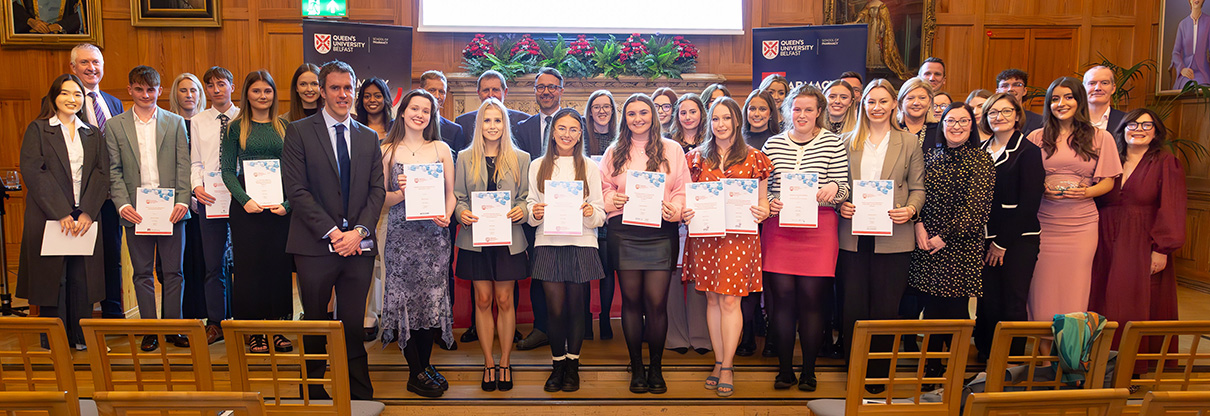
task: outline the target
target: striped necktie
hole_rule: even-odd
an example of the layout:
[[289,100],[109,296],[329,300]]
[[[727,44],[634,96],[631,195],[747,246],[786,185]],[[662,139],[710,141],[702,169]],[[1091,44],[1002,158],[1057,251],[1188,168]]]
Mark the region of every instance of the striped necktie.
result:
[[101,108],[99,102],[99,98],[96,92],[89,92],[88,95],[92,100],[92,105],[95,117],[96,122],[99,129],[103,129],[105,123],[107,119],[104,112]]

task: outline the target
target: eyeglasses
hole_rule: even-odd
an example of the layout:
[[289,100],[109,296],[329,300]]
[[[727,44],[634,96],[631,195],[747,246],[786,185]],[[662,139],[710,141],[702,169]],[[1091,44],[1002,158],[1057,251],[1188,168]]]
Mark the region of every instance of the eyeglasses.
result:
[[961,119],[944,119],[944,123],[949,126],[954,126],[965,127],[970,125],[973,119],[967,118]]
[[570,133],[573,136],[577,136],[581,135],[582,131],[581,129],[576,127],[568,128],[564,126],[559,126],[555,128],[556,132],[560,134],[566,134]]
[[1009,109],[995,110],[989,110],[985,113],[989,119],[994,118],[998,116],[1003,119],[1007,120],[1011,119],[1015,117],[1016,113],[1015,109],[1007,108]]
[[1024,88],[1025,86],[1026,85],[1022,82],[1017,82],[1009,83],[1006,82],[998,84],[999,89],[1000,88]]
[[943,110],[949,106],[949,104],[936,104],[931,107],[935,110]]
[[1126,130],[1132,130],[1149,131],[1155,128],[1155,122],[1141,122],[1143,123],[1135,122],[1130,122],[1125,125]]
[[673,104],[658,104],[656,106],[659,111],[671,111],[673,107]]
[[558,91],[562,89],[562,87],[557,85],[535,85],[535,91],[540,93],[547,92],[554,92]]
[[603,112],[612,111],[613,107],[610,105],[605,104],[607,105],[594,105],[590,107],[591,111],[594,112]]

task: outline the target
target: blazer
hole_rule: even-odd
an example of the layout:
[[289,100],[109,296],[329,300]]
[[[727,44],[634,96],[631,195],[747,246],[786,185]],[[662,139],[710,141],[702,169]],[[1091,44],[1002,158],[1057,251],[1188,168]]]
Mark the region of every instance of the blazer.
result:
[[543,136],[541,126],[543,114],[537,113],[522,121],[517,127],[516,143],[518,147],[530,154],[532,160],[536,160],[544,155],[542,148]]
[[[457,200],[453,216],[456,220],[464,210],[471,210],[471,193],[487,191],[487,170],[482,168],[476,177],[470,177],[472,159],[469,155],[469,151],[462,151],[456,162],[455,174],[454,195]],[[497,191],[511,191],[512,207],[522,207],[523,218],[529,217],[527,202],[530,159],[529,154],[521,150],[516,150],[517,160],[519,168],[519,177],[504,176],[497,184]],[[522,227],[527,223],[523,220],[512,223],[512,242],[509,248],[510,254],[515,255],[524,252],[529,246]],[[473,238],[471,228],[463,225],[463,230],[457,233],[455,244],[459,249],[479,252],[482,248],[473,246]]]
[[1117,109],[1112,108],[1109,110],[1108,123],[1106,128],[1112,135],[1121,123],[1126,113],[1122,111]]
[[[81,121],[78,131],[83,150],[83,169],[80,202],[76,206],[67,148],[60,126],[50,126],[48,119],[32,121],[26,129],[20,152],[20,170],[26,186],[26,196],[16,296],[28,299],[32,305],[54,306],[58,304],[60,276],[64,273],[65,263],[63,257],[41,257],[42,242],[46,221],[59,219],[80,212],[86,214],[95,221],[100,218],[100,210],[110,191],[109,156],[104,139],[96,128]],[[104,261],[101,238],[97,238],[94,247],[94,256],[84,257],[87,298],[75,301],[91,304],[105,298]]]
[[[475,132],[475,125],[477,114],[477,110],[472,110],[457,117],[453,122],[461,126],[464,136],[463,148],[452,148],[456,154],[462,150],[472,142]],[[518,134],[518,125],[523,121],[529,118],[531,115],[512,109],[507,110],[511,128],[511,132],[515,142]]]
[[[922,151],[914,134],[892,129],[889,139],[887,153],[883,164],[881,180],[895,180],[894,203],[898,206],[913,206],[918,214],[925,203],[924,175],[925,171]],[[912,252],[915,248],[914,224],[912,220],[902,224],[894,224],[893,235],[888,237],[875,237],[875,253],[884,254]],[[852,235],[852,220],[841,217],[839,223],[839,249],[855,252],[858,246],[858,236]],[[849,182],[859,176],[863,152],[849,151]],[[846,139],[853,140],[852,135],[846,135]]]
[[[142,163],[154,163],[140,160],[140,153],[136,135],[135,116],[134,110],[116,115],[106,121],[104,133],[108,149],[110,166],[111,199],[116,207],[120,208],[128,204],[136,207],[132,196],[141,185],[140,167]],[[156,125],[156,140],[158,171],[160,188],[175,188],[174,203],[189,206],[191,195],[191,158],[184,120],[181,116],[160,108],[155,111]],[[132,227],[135,225],[124,219],[119,219],[124,227]],[[187,210],[184,219],[189,219],[189,214]]]
[[440,117],[439,129],[441,138],[449,145],[455,155],[467,146],[466,136],[462,127],[446,118]]
[[[1010,139],[1001,155],[993,161],[996,171],[996,179],[985,238],[1002,248],[1007,250],[1013,247],[1022,236],[1038,236],[1041,231],[1037,213],[1043,196],[1045,172],[1040,148],[1025,138],[1022,133],[1016,132]],[[980,146],[986,150],[993,140],[988,140]]]
[[[351,230],[358,225],[366,227],[370,234],[366,239],[373,241],[385,196],[385,186],[381,152],[376,132],[355,120],[350,121],[351,128],[348,136],[351,170],[347,213],[344,208],[338,164],[322,111],[287,125],[282,154],[282,176],[286,199],[290,202],[292,212],[286,250],[290,254],[310,256],[338,256],[330,251],[329,240],[325,238],[333,228]],[[374,257],[377,247],[359,254]],[[348,228],[342,228],[343,220],[347,220]]]
[[1025,119],[1024,128],[1022,129],[1022,133],[1027,136],[1035,130],[1042,128],[1044,120],[1042,115],[1025,109]]

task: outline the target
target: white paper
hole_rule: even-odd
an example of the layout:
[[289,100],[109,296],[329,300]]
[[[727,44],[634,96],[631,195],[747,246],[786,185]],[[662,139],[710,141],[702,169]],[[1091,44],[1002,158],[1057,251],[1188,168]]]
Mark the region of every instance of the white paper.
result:
[[889,212],[893,207],[893,198],[894,180],[859,180],[854,182],[853,191],[853,203],[856,207],[852,222],[852,235],[892,236],[893,222],[889,216]]
[[811,172],[787,172],[782,175],[780,180],[781,200],[783,207],[779,214],[779,225],[783,227],[804,228],[818,228],[818,221],[819,205],[816,197],[818,190],[818,174]]
[[203,178],[204,188],[206,192],[215,198],[215,202],[205,208],[207,219],[211,219],[228,218],[232,197],[223,180],[221,172],[215,171],[211,172],[205,172]]
[[688,237],[720,237],[726,235],[726,206],[722,182],[708,182],[688,183],[686,189],[686,209],[692,209],[694,214],[688,224]]
[[757,234],[757,224],[755,216],[752,214],[751,207],[758,205],[758,192],[759,180],[755,179],[723,178],[722,183],[725,200],[726,232],[736,234]]
[[622,220],[623,224],[659,228],[662,223],[662,206],[666,177],[665,173],[631,170],[627,170],[625,194],[629,199],[624,206]]
[[507,215],[512,206],[511,191],[495,191],[493,192],[473,192],[471,198],[472,212],[479,220],[472,225],[473,246],[507,246],[512,244],[512,222]]
[[404,190],[405,204],[405,216],[407,221],[438,219],[446,215],[444,167],[440,162],[433,164],[410,164],[404,165],[404,173],[407,178],[407,185]]
[[579,236],[583,234],[583,212],[581,208],[585,202],[584,193],[584,181],[558,181],[546,180],[544,186],[544,195],[545,211],[542,221],[544,235],[562,235]]
[[138,214],[142,217],[142,221],[135,225],[135,235],[152,235],[167,236],[173,234],[173,224],[170,220],[172,211],[174,207],[175,189],[171,188],[150,188],[138,187],[136,191],[136,200],[134,206]]
[[99,226],[99,222],[94,222],[86,232],[79,236],[64,234],[60,222],[55,220],[48,220],[45,225],[42,243],[41,256],[93,256]]
[[260,206],[265,207],[283,204],[284,200],[280,164],[279,159],[263,159],[259,160],[243,160],[243,172],[245,180],[245,190],[250,199],[257,202]]

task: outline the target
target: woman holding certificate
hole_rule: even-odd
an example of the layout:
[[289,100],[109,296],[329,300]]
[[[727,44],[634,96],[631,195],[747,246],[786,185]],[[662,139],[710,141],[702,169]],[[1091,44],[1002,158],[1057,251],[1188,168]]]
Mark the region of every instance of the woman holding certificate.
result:
[[[481,387],[485,391],[510,391],[513,386],[510,362],[516,319],[513,303],[513,290],[516,282],[529,276],[529,261],[526,255],[527,243],[521,225],[527,213],[529,154],[515,147],[505,105],[495,98],[488,98],[478,109],[472,143],[458,154],[454,187],[457,203],[454,211],[462,226],[455,242],[460,251],[455,271],[456,277],[472,281],[475,295],[475,319],[485,364]],[[498,335],[502,353],[498,365],[493,356],[493,338]],[[491,311],[494,302],[498,314]]]
[[[816,358],[825,342],[831,343],[831,332],[828,326],[838,250],[836,205],[848,199],[850,192],[849,163],[843,139],[829,130],[824,109],[827,101],[819,89],[805,84],[791,91],[786,101],[785,116],[789,129],[770,138],[763,150],[773,163],[774,171],[769,180],[770,207],[773,218],[764,224],[761,236],[763,267],[767,277],[766,284],[773,306],[769,310],[780,370],[774,380],[774,389],[788,389],[796,384],[801,391],[814,391],[817,384],[814,370]],[[800,338],[803,362],[801,375],[796,381],[792,366],[795,334]],[[851,94],[846,83],[839,87],[846,94]]]
[[[896,91],[886,79],[874,79],[864,90],[860,103],[862,107],[856,129],[841,136],[848,142],[850,175],[853,182],[853,190],[849,200],[839,207],[838,237],[840,250],[837,265],[837,275],[843,286],[845,351],[851,348],[853,326],[857,320],[897,319],[900,300],[906,288],[911,254],[915,246],[912,220],[919,212],[925,201],[923,156],[916,136],[898,129]],[[871,377],[885,377],[889,369],[889,361],[874,361],[866,373]],[[871,349],[875,351],[890,351],[890,339],[875,339]],[[885,391],[885,385],[867,385],[865,390],[875,393]]]
[[[261,168],[279,163],[282,152],[286,123],[278,117],[276,86],[270,74],[265,69],[248,73],[243,84],[241,112],[230,124],[220,143],[220,164],[224,182],[233,197],[229,215],[235,272],[231,298],[232,315],[235,319],[254,320],[275,320],[293,315],[292,256],[285,252],[290,221],[289,202],[279,198],[283,191],[279,170]],[[267,353],[270,345],[264,336],[254,335],[248,339],[249,351],[255,353]],[[292,342],[282,335],[273,335],[273,347],[281,353],[293,350]],[[266,181],[253,176],[265,172]],[[272,188],[276,186],[278,193],[273,196]]]
[[1046,171],[1044,196],[1039,208],[1038,217],[1041,227],[1040,250],[1030,289],[1029,310],[1031,320],[1051,321],[1053,315],[1087,310],[1091,287],[1093,260],[1097,249],[1099,212],[1094,199],[1113,190],[1117,177],[1123,173],[1117,146],[1112,135],[1090,124],[1086,90],[1078,78],[1064,77],[1056,80],[1048,87],[1043,115],[1043,127],[1029,134],[1027,139],[1042,148],[1043,164]]
[[584,128],[580,114],[572,108],[562,108],[553,115],[551,127],[547,129],[547,152],[543,157],[532,162],[529,169],[529,190],[527,201],[530,213],[529,224],[536,227],[535,247],[533,255],[533,278],[541,282],[546,295],[549,318],[550,345],[554,369],[545,384],[545,390],[571,392],[579,389],[579,356],[586,328],[582,313],[587,304],[590,291],[589,282],[604,277],[597,250],[596,228],[603,224],[605,217],[602,199],[599,167],[584,155]]
[[[691,224],[690,237],[686,243],[683,281],[695,283],[696,289],[706,293],[708,304],[706,318],[715,357],[714,369],[704,383],[707,389],[714,389],[719,397],[728,397],[734,394],[733,361],[743,327],[740,305],[742,299],[750,293],[762,291],[761,246],[756,225],[768,218],[767,179],[773,170],[772,162],[762,153],[747,145],[740,134],[743,114],[738,104],[729,97],[721,97],[710,107],[709,118],[711,126],[702,145],[685,155],[694,183],[722,182],[725,234],[721,236],[697,237],[691,222],[697,213],[688,207],[682,212],[683,221]],[[709,221],[704,214],[698,221]]]
[[[39,307],[39,316],[60,318],[64,323],[69,343],[81,351],[86,343],[78,320],[91,316],[92,305],[105,297],[103,256],[94,221],[109,193],[109,159],[105,141],[98,130],[85,123],[83,83],[75,75],[65,74],[56,78],[43,98],[39,115],[26,129],[20,151],[20,168],[27,188],[16,295]],[[57,248],[64,250],[54,253],[47,252]],[[49,348],[44,337],[42,346]]]
[[[681,216],[689,173],[680,145],[669,139],[662,140],[654,103],[645,94],[633,94],[623,104],[623,120],[618,137],[602,158],[600,166],[609,231],[608,240],[609,257],[618,273],[622,296],[622,321],[630,362],[631,373],[630,392],[662,394],[668,390],[662,375],[662,355],[668,329],[667,298],[671,272],[675,264],[677,247],[674,235]],[[644,340],[649,344],[650,372],[643,367],[641,347]]]
[[383,239],[384,283],[383,306],[380,322],[384,346],[396,340],[402,348],[409,367],[407,390],[426,397],[440,397],[448,386],[442,375],[431,365],[430,358],[435,338],[442,337],[447,344],[452,342],[452,316],[448,291],[448,269],[451,242],[448,231],[449,219],[454,210],[454,165],[452,151],[439,135],[438,108],[436,99],[424,89],[414,89],[401,98],[400,112],[383,144],[383,167],[388,189],[383,206],[388,207],[387,230]]

